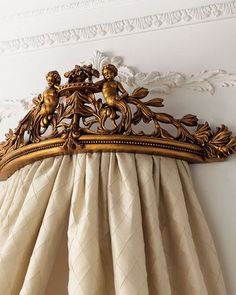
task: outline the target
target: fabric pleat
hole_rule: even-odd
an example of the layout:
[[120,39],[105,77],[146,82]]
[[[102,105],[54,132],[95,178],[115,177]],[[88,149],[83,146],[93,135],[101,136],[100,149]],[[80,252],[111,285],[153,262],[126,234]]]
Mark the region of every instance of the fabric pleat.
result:
[[151,155],[116,153],[88,153],[70,156],[60,156],[38,161],[19,170],[3,184],[0,196],[0,295],[136,295],[227,295],[214,243],[194,191],[188,164],[184,161]]

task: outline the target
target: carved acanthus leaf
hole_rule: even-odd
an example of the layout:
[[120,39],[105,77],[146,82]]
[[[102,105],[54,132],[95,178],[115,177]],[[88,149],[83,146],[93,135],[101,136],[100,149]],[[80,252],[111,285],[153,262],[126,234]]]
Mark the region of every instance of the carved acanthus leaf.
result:
[[211,158],[225,158],[234,153],[236,149],[236,137],[232,137],[232,132],[228,130],[228,128],[224,125],[222,125],[222,126],[218,128],[216,132],[212,134],[204,148],[206,155],[206,157]]
[[181,87],[186,88],[188,88],[195,91],[205,92],[209,92],[213,95],[215,92],[217,87],[231,87],[236,85],[236,75],[228,73],[224,70],[215,70],[213,71],[209,70],[205,70],[198,73],[190,75],[185,77],[185,81]]
[[159,93],[168,94],[174,90],[178,88],[186,88],[195,91],[202,92],[207,92],[213,95],[216,91],[217,87],[229,87],[236,86],[236,74],[231,74],[224,70],[204,70],[200,72],[191,74],[186,74],[178,72],[170,72],[164,73],[157,71],[153,71],[149,73],[139,72],[135,71],[133,67],[125,65],[121,57],[111,57],[108,55],[99,51],[96,51],[93,56],[93,57],[83,63],[92,63],[95,69],[101,70],[104,65],[110,63],[114,64],[118,69],[118,75],[121,82],[126,84],[129,87],[146,87],[151,90],[154,90]]

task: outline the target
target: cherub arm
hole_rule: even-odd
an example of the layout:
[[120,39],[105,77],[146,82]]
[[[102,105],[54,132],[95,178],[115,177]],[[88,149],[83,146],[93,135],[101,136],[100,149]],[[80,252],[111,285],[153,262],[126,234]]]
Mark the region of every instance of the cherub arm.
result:
[[39,94],[37,97],[33,98],[33,101],[32,99],[34,106],[35,104],[34,109],[37,108],[35,109],[40,109],[42,105],[44,102],[44,98],[42,94]]
[[117,87],[118,85],[118,90],[123,94],[119,97],[124,98],[128,96],[128,92],[124,89],[123,85],[119,82],[116,83],[118,83]]
[[107,81],[104,79],[99,81],[98,81],[94,83],[94,84],[100,88],[101,91],[102,89],[103,84]]

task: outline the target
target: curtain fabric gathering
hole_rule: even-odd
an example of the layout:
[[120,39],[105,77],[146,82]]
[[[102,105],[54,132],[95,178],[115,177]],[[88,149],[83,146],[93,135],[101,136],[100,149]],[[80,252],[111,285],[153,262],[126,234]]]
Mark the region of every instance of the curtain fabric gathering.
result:
[[225,295],[226,293],[221,271],[213,241],[194,191],[188,164],[183,161],[165,157],[137,154],[115,153],[88,153],[69,156],[59,156],[35,162],[19,170],[5,182],[0,197],[0,294],[9,295],[73,294],[82,295],[166,295],[171,294],[190,295]]

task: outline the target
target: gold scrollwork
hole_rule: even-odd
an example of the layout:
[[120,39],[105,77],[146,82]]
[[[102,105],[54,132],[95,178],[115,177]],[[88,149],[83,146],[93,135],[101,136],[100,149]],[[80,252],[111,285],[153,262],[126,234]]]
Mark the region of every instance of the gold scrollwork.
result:
[[[142,87],[135,89],[130,95],[116,77],[118,73],[116,66],[107,63],[102,70],[103,79],[99,80],[100,73],[90,65],[76,66],[73,70],[69,71],[64,75],[69,81],[61,86],[61,77],[57,71],[52,71],[47,74],[46,78],[48,85],[45,91],[33,100],[33,107],[20,122],[18,126],[14,131],[10,129],[4,142],[0,144],[0,163],[10,153],[20,148],[47,140],[59,138],[63,139],[63,150],[75,150],[81,143],[81,136],[89,135],[100,136],[130,136],[137,138],[145,138],[165,140],[169,142],[194,145],[200,147],[204,161],[223,160],[236,151],[236,136],[235,138],[224,124],[215,131],[211,129],[208,123],[199,124],[196,116],[188,114],[179,119],[165,113],[156,111],[157,108],[163,107],[163,98],[146,99],[149,93],[148,89]],[[147,134],[145,130],[147,125],[153,125],[153,131]],[[171,132],[172,128],[164,128],[164,126],[174,127],[175,131]],[[173,144],[168,147],[174,150]],[[138,126],[143,129],[136,131]]]

